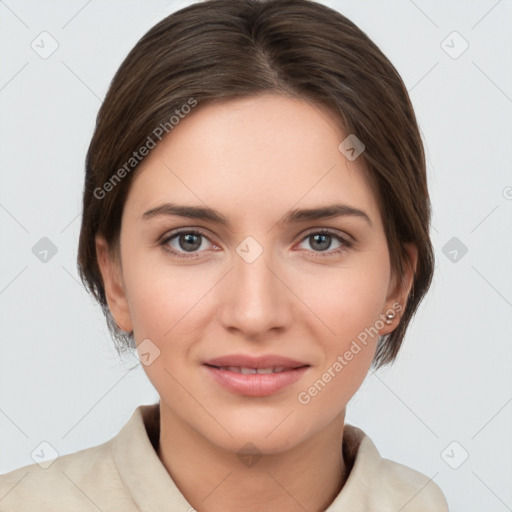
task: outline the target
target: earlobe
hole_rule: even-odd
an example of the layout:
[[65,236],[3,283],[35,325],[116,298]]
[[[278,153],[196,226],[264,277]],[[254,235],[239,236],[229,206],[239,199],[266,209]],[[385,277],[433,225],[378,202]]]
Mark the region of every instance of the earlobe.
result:
[[414,282],[414,278],[416,270],[418,257],[418,250],[415,244],[411,243],[404,243],[403,245],[408,257],[404,261],[402,276],[393,276],[391,291],[387,298],[386,303],[387,310],[383,312],[385,326],[379,332],[380,335],[386,335],[393,331],[397,326],[402,316],[406,306],[408,298]]
[[106,241],[103,236],[97,235],[95,239],[97,260],[100,271],[102,276],[106,298],[109,309],[119,328],[124,331],[129,332],[133,330],[127,299],[122,278],[122,274],[119,262],[117,258],[113,257]]

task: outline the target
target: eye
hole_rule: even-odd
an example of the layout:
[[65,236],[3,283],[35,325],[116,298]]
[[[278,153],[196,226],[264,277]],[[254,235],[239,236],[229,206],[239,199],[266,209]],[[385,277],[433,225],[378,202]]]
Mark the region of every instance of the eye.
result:
[[[175,231],[164,237],[159,244],[174,257],[190,259],[200,257],[200,253],[217,246],[210,241],[208,236],[202,231],[191,229],[184,229],[179,231]],[[346,251],[352,247],[352,242],[347,238],[334,231],[325,228],[310,231],[302,240],[301,244],[307,241],[312,249],[305,249],[311,252],[316,253],[314,257],[330,257],[338,255]],[[339,244],[332,250],[333,239]],[[207,247],[209,243],[211,247]]]
[[205,233],[195,230],[181,230],[183,231],[174,232],[165,237],[160,243],[163,247],[173,255],[180,258],[194,258],[199,256],[196,253],[201,249],[206,251],[207,242],[214,246]]
[[[338,255],[352,247],[352,242],[338,233],[328,229],[324,228],[311,231],[303,238],[301,243],[308,242],[314,253],[320,253],[314,256],[327,257]],[[338,246],[331,250],[333,239],[338,243]]]

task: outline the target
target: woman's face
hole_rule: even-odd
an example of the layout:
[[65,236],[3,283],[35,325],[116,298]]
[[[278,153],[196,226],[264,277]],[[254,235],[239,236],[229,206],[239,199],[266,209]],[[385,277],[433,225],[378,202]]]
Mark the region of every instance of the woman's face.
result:
[[[338,147],[347,136],[328,112],[307,102],[270,94],[197,107],[142,162],[133,181],[123,212],[120,241],[122,269],[109,266],[104,255],[104,244],[98,238],[98,253],[110,308],[120,328],[134,331],[144,369],[159,394],[168,418],[195,432],[217,446],[235,452],[250,441],[263,453],[275,453],[292,447],[344,420],[345,406],[364,380],[375,352],[378,335],[393,331],[401,314],[392,305],[406,298],[391,279],[388,248],[376,201],[365,179],[362,157],[350,162]],[[286,368],[273,374],[240,373],[243,361],[212,361],[229,356],[247,356],[246,367]],[[327,207],[340,208],[338,215],[324,216],[303,214]],[[383,323],[383,315],[391,310],[397,313],[391,327]],[[194,209],[182,216],[169,206]],[[250,359],[267,356],[294,360],[287,361]]]

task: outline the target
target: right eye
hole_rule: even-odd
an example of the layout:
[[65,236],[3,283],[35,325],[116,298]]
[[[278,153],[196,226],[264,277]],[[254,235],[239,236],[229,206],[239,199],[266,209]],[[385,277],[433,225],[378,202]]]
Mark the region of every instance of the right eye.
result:
[[214,245],[209,239],[206,234],[200,231],[188,229],[180,229],[182,230],[172,232],[161,241],[160,243],[166,251],[179,258],[196,258],[200,256],[197,253],[202,247],[205,251],[205,241],[207,241],[211,244]]

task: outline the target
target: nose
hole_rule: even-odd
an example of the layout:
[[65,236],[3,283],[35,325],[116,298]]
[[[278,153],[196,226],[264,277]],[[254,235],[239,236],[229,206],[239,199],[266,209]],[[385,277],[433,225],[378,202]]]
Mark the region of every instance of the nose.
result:
[[[275,333],[285,331],[293,322],[293,303],[294,295],[287,285],[283,270],[272,256],[272,250],[264,250],[254,261],[242,251],[234,253],[232,269],[223,281],[222,287],[219,291],[220,301],[218,312],[218,316],[225,329],[251,340],[263,340],[271,331]],[[256,250],[252,245],[250,251]]]

